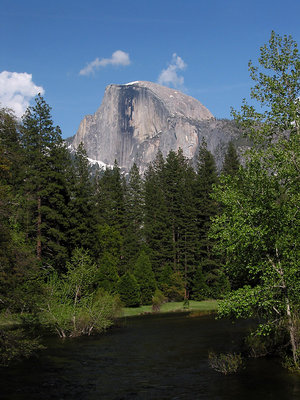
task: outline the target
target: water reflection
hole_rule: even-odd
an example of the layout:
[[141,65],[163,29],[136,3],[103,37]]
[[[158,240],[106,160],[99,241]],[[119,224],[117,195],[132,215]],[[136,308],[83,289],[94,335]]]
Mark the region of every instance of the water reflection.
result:
[[292,400],[300,398],[300,379],[284,370],[278,361],[273,359],[248,359],[244,370],[232,376],[223,376],[209,368],[207,357],[210,350],[221,352],[239,350],[243,335],[247,329],[247,323],[233,324],[229,321],[216,321],[213,316],[190,318],[182,314],[161,315],[127,319],[125,325],[115,329],[104,336],[69,340],[64,342],[56,339],[49,340],[47,344],[48,348],[38,359],[29,360],[16,367],[1,371],[1,388],[0,399],[18,400],[39,399],[80,399],[84,400],[103,399],[183,399],[228,400],[269,399]]

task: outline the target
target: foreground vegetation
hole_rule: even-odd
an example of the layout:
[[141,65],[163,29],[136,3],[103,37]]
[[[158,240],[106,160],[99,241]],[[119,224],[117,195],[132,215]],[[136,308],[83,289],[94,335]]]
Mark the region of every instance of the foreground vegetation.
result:
[[[71,157],[62,139],[60,129],[53,125],[49,107],[41,96],[37,96],[35,106],[29,107],[20,124],[9,110],[0,110],[0,309],[6,316],[19,314],[20,330],[0,331],[2,364],[6,364],[23,356],[28,356],[39,347],[36,328],[57,333],[61,338],[98,333],[109,328],[120,315],[122,307],[126,306],[125,314],[173,309],[178,301],[184,309],[195,306],[194,302],[208,299],[220,299],[218,316],[234,318],[256,318],[260,323],[250,339],[254,354],[265,354],[279,350],[290,367],[300,370],[300,272],[299,268],[300,198],[300,60],[297,45],[290,37],[279,37],[273,32],[269,43],[262,47],[258,67],[249,64],[250,73],[255,85],[251,93],[252,100],[258,101],[258,109],[244,102],[240,112],[233,112],[236,122],[252,145],[243,155],[243,166],[241,166],[233,143],[229,143],[222,171],[217,171],[214,159],[205,142],[200,143],[197,166],[192,166],[181,151],[172,151],[164,158],[160,151],[142,178],[135,164],[126,179],[116,162],[112,169],[91,171],[83,144]],[[230,362],[230,358],[215,357],[214,364]],[[214,303],[201,303],[211,307],[215,307]]]
[[300,370],[300,270],[299,266],[300,254],[300,193],[299,189],[300,177],[300,60],[297,44],[288,36],[281,37],[272,32],[270,42],[261,48],[258,67],[249,62],[250,75],[255,84],[251,92],[251,98],[258,103],[257,108],[244,102],[241,112],[234,112],[235,118],[252,142],[252,147],[245,153],[245,165],[232,180],[223,176],[219,185],[215,188],[214,197],[220,201],[223,213],[215,217],[210,235],[216,240],[214,248],[226,257],[225,270],[231,282],[232,290],[220,304],[219,313],[221,317],[240,318],[256,317],[260,322],[252,337],[261,342],[267,342],[270,351],[280,348],[281,353],[286,355],[289,365],[296,370]]

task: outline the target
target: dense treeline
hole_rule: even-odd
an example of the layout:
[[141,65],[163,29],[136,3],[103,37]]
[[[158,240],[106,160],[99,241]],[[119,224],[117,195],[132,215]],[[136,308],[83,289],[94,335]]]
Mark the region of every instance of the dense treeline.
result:
[[[142,177],[135,163],[127,175],[121,173],[116,162],[113,167],[92,172],[84,147],[80,145],[75,153],[71,155],[62,139],[60,129],[53,125],[50,106],[38,95],[34,106],[28,108],[21,121],[17,121],[9,110],[2,109],[0,115],[1,174],[0,179],[0,222],[1,226],[0,261],[0,312],[21,314],[26,326],[40,325],[54,331],[61,337],[89,334],[107,328],[118,314],[121,305],[132,306],[152,303],[155,309],[164,301],[191,299],[219,298],[229,290],[229,282],[221,270],[223,260],[212,253],[212,242],[208,235],[212,217],[219,212],[218,203],[210,197],[218,178],[214,159],[203,141],[200,148],[196,172],[181,151],[171,151],[165,159],[160,152]],[[1,345],[5,356],[16,351],[16,343],[21,344],[20,353],[30,354],[30,345],[37,346],[36,342],[23,340],[23,332],[16,332],[16,341],[6,334],[0,334]],[[238,158],[227,158],[224,168],[234,162],[238,168]]]
[[[201,144],[196,172],[181,151],[170,151],[165,160],[160,152],[142,178],[135,163],[128,175],[122,174],[117,164],[111,169],[99,170],[92,174],[84,147],[80,145],[74,155],[70,155],[62,139],[60,129],[53,125],[50,108],[42,97],[37,96],[35,106],[29,107],[20,124],[8,110],[1,110],[1,300],[1,309],[16,311],[32,311],[36,297],[43,294],[44,284],[55,272],[59,278],[66,274],[68,264],[76,251],[87,254],[96,266],[94,286],[114,295],[118,294],[126,305],[150,304],[155,291],[159,289],[168,300],[180,300],[185,298],[200,299],[211,297],[219,298],[228,288],[228,283],[221,271],[222,260],[213,256],[211,240],[207,237],[211,219],[218,211],[218,204],[209,197],[218,178],[214,160],[205,143]],[[235,154],[225,162],[229,166],[232,161],[239,165]],[[131,285],[135,288],[131,293],[127,288]]]

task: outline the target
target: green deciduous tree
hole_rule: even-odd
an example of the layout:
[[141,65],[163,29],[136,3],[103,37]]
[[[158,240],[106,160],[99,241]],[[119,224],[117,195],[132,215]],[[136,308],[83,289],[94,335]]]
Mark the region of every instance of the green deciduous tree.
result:
[[248,284],[232,292],[220,305],[220,315],[248,318],[254,316],[262,318],[257,334],[266,334],[283,326],[287,332],[294,366],[299,369],[299,342],[300,272],[299,268],[300,250],[299,246],[300,218],[299,208],[300,200],[299,188],[300,176],[300,59],[297,45],[290,36],[281,37],[272,32],[270,41],[260,49],[259,67],[249,63],[250,73],[255,83],[250,96],[260,104],[258,110],[244,102],[240,113],[234,112],[235,117],[252,141],[253,146],[246,156],[245,168],[239,170],[237,179],[233,179],[229,176],[222,178],[222,184],[215,190],[215,198],[221,201],[223,214],[215,218],[212,231],[214,238],[218,240],[217,247],[226,258],[226,268],[230,279],[243,276]]
[[66,269],[66,274],[61,278],[55,273],[50,276],[47,282],[45,289],[46,293],[44,302],[42,303],[39,317],[42,324],[56,331],[61,338],[83,335],[89,335],[93,332],[100,332],[111,326],[120,308],[119,300],[115,297],[102,290],[95,289],[95,285],[97,277],[97,267],[91,258],[87,250],[76,248],[71,259],[67,264]]

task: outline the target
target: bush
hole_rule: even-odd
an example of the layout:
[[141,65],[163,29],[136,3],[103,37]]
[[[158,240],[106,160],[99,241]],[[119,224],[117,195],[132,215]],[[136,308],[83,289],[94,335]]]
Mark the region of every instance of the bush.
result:
[[243,362],[241,354],[231,353],[223,353],[217,354],[213,352],[212,352],[210,353],[209,354],[209,364],[211,368],[218,372],[225,374],[225,375],[237,372],[242,366]]
[[45,348],[40,343],[38,338],[29,339],[25,334],[24,330],[20,329],[15,330],[0,330],[0,366],[8,366],[11,362],[20,360],[23,358],[28,358],[38,350]]
[[159,288],[168,299],[170,301],[183,301],[185,294],[185,283],[183,278],[180,272],[173,272],[171,265],[166,265],[163,269],[160,275],[159,280]]
[[263,357],[270,353],[271,352],[274,345],[268,336],[250,335],[245,339],[245,344],[249,352],[249,356],[254,358]]
[[72,299],[55,295],[48,299],[47,308],[42,311],[40,315],[40,320],[43,325],[56,332],[61,338],[70,337],[74,337],[84,335],[90,335],[93,333],[99,333],[109,328],[113,323],[114,319],[121,315],[121,303],[118,297],[110,294],[101,289],[89,295],[84,296],[78,301],[75,307]]
[[121,308],[119,298],[106,292],[102,289],[94,290],[97,268],[92,261],[87,251],[80,249],[76,249],[71,260],[67,265],[67,273],[60,279],[56,273],[50,276],[46,285],[46,296],[45,303],[41,308],[39,316],[42,324],[52,330],[56,331],[60,337],[72,337],[82,335],[89,335],[93,332],[100,332],[112,325],[114,319]]
[[157,288],[152,298],[152,311],[155,312],[159,312],[161,307],[166,301],[167,300],[163,293],[158,289]]

